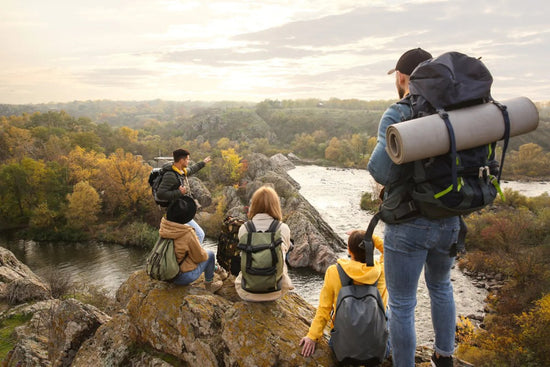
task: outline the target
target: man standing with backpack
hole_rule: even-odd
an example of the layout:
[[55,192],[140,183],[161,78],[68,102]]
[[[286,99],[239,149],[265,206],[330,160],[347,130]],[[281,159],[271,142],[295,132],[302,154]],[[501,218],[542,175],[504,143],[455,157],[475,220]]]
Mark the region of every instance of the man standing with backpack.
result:
[[[189,167],[190,153],[184,149],[178,149],[173,152],[174,163],[168,163],[163,166],[161,170],[161,180],[156,194],[158,199],[166,201],[170,203],[184,196],[188,196],[192,197],[191,190],[188,180],[188,176],[193,175],[205,166],[212,159],[208,156],[202,161],[197,163]],[[202,228],[192,219],[186,224],[194,228],[201,244],[204,240],[205,234]]]
[[[439,219],[429,219],[421,215],[416,215],[396,224],[386,222],[384,242],[384,263],[391,315],[389,322],[392,348],[393,365],[397,367],[410,367],[415,365],[414,361],[416,345],[416,338],[414,316],[418,281],[423,268],[426,282],[431,300],[431,313],[435,336],[434,353],[432,357],[432,366],[453,366],[452,354],[454,353],[456,313],[450,274],[454,259],[453,248],[457,241],[460,228],[459,217],[455,216]],[[386,196],[412,175],[413,163],[398,165],[391,160],[386,151],[386,130],[389,125],[411,119],[413,114],[411,106],[403,103],[395,103],[386,110],[380,121],[377,143],[369,161],[368,170],[375,180],[384,186]],[[394,69],[390,70],[388,74],[395,72],[396,87],[400,99],[409,95],[409,82],[411,73],[421,63],[432,58],[431,54],[419,48],[406,51],[399,59]]]

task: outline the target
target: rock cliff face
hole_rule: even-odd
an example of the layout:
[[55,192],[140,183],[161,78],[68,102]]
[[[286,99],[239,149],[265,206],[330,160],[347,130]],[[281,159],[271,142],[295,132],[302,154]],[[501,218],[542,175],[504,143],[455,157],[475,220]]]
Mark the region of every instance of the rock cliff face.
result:
[[227,187],[224,192],[228,215],[237,216],[246,219],[245,210],[255,190],[265,184],[271,184],[280,196],[284,220],[289,225],[295,248],[289,254],[289,264],[294,267],[310,267],[319,272],[324,272],[328,266],[335,263],[338,257],[338,253],[346,249],[346,244],[330,227],[321,217],[319,213],[302,196],[299,192],[299,184],[285,172],[295,166],[287,159],[280,154],[268,158],[261,154],[253,154],[249,159],[245,185],[238,189]]
[[34,300],[42,300],[51,298],[48,286],[25,265],[18,260],[10,251],[0,246],[0,300],[12,304],[17,304]]

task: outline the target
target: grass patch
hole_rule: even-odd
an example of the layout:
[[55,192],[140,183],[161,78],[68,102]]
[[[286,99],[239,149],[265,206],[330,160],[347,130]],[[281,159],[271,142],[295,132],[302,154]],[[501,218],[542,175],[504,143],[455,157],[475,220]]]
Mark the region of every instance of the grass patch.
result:
[[5,319],[0,321],[0,360],[4,360],[9,352],[14,348],[16,340],[13,336],[13,333],[15,328],[24,324],[32,318],[32,314],[22,315],[18,314]]

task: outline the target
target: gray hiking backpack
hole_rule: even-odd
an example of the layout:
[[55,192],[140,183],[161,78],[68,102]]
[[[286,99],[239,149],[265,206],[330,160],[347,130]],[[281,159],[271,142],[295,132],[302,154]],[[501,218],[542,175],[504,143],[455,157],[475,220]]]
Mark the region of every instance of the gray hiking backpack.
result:
[[346,274],[341,265],[336,264],[342,285],[338,295],[334,321],[334,327],[331,331],[331,344],[337,360],[341,363],[357,365],[376,366],[384,361],[389,331],[387,325],[387,319],[382,299],[376,286],[377,282],[373,284],[359,285],[353,284],[353,280]]
[[146,272],[153,279],[165,281],[169,281],[175,278],[178,274],[180,270],[180,265],[185,259],[178,263],[175,253],[173,239],[170,239],[159,237],[153,248],[147,258],[146,263]]
[[280,229],[281,224],[278,220],[274,220],[266,232],[257,231],[252,221],[245,222],[248,233],[240,237],[237,248],[241,251],[241,273],[242,278],[241,285],[244,290],[251,293],[268,293],[281,290],[281,281],[283,273],[284,261],[281,245],[283,241],[281,236]]

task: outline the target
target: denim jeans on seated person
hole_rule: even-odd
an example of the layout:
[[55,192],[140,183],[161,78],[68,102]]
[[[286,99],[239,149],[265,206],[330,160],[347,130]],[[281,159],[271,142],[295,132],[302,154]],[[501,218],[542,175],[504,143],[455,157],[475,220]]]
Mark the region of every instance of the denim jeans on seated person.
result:
[[198,279],[203,272],[205,273],[205,281],[212,281],[214,277],[215,261],[215,256],[214,252],[210,250],[206,250],[209,258],[205,261],[198,264],[196,269],[184,273],[180,272],[172,282],[178,285],[187,285]]
[[414,361],[416,345],[415,320],[415,309],[417,302],[417,290],[419,278],[423,269],[431,303],[431,315],[435,336],[434,350],[442,356],[449,356],[454,352],[456,313],[450,274],[455,258],[450,256],[451,246],[457,242],[459,230],[459,217],[454,217],[436,220],[419,218],[400,224],[386,224],[384,243],[384,258],[386,282],[389,295],[389,306],[391,313],[389,324],[393,361],[395,367],[410,367],[415,365]]
[[204,241],[205,237],[205,233],[203,229],[193,220],[190,221],[186,223],[186,224],[194,228],[197,236],[201,245]]

